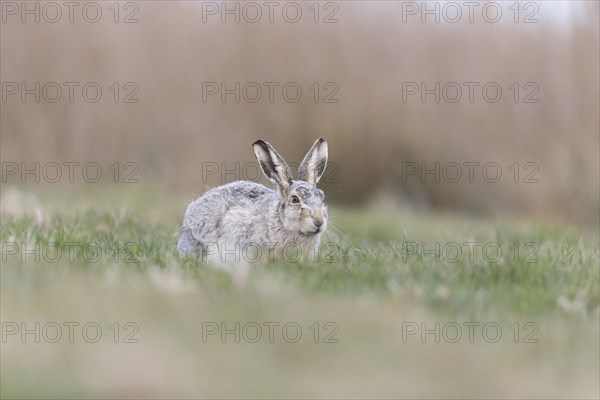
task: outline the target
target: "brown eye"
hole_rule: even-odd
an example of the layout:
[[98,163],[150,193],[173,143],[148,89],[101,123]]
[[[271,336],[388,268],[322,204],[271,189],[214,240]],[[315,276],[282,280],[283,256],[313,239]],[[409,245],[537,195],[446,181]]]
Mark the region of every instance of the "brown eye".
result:
[[301,201],[300,200],[296,195],[292,195],[294,196],[291,196],[291,203],[293,204],[297,204]]

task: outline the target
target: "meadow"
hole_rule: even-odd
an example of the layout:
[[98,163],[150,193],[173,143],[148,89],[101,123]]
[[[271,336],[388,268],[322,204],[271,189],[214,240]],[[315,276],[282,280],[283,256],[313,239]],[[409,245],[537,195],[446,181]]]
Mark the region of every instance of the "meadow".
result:
[[[600,3],[592,1],[486,2],[336,1],[260,2],[142,1],[99,1],[71,6],[71,2],[2,1],[0,144],[0,309],[1,313],[0,398],[600,398],[600,281],[599,95]],[[318,136],[328,139],[330,159],[320,187],[326,194],[331,219],[318,261],[296,260],[296,254],[224,269],[176,256],[176,234],[188,202],[208,188],[238,179],[263,181],[251,146],[258,138],[272,143],[288,163],[298,165]],[[289,6],[300,7],[297,21],[281,14]],[[258,4],[263,19],[247,21]],[[273,22],[265,3],[277,5]]]
[[2,192],[2,259],[1,280],[2,350],[1,354],[2,398],[153,398],[365,398],[594,398],[598,397],[600,290],[598,231],[551,221],[520,218],[478,218],[459,214],[429,213],[378,204],[358,208],[330,207],[331,227],[323,242],[326,255],[316,262],[296,262],[292,258],[252,264],[245,275],[176,256],[176,232],[188,199],[147,188],[108,190],[102,187],[66,191],[4,186]]

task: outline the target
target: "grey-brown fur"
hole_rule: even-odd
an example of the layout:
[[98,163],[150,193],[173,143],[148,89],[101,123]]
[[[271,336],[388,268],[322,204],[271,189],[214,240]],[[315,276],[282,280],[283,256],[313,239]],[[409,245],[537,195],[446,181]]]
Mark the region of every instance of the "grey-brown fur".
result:
[[294,247],[307,255],[317,250],[321,235],[327,226],[327,210],[324,200],[323,192],[317,188],[316,184],[322,175],[327,163],[327,142],[321,138],[314,143],[299,167],[299,180],[292,180],[290,169],[284,160],[269,143],[259,140],[252,145],[264,175],[277,186],[276,190],[270,189],[260,184],[247,181],[237,181],[209,190],[189,205],[185,213],[178,241],[178,249],[180,256],[191,255],[206,258],[210,261],[221,262],[243,259],[248,253],[241,251],[247,246],[258,246],[262,249],[281,249],[287,245]]

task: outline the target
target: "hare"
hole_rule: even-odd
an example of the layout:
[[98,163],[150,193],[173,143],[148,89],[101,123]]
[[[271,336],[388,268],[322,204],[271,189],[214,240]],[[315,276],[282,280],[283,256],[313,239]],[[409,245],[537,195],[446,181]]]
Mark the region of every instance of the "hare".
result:
[[[299,166],[297,180],[292,180],[291,169],[271,144],[259,139],[252,146],[263,174],[276,186],[276,191],[258,183],[247,181],[237,181],[211,189],[190,204],[185,213],[178,241],[178,252],[181,257],[188,255],[199,257],[206,261],[221,263],[232,261],[247,261],[249,256],[254,261],[257,253],[292,247],[306,255],[317,254],[321,235],[327,228],[328,215],[323,191],[315,187],[326,169],[328,154],[328,144],[323,138],[318,138],[310,149]],[[249,255],[250,248],[254,255]]]

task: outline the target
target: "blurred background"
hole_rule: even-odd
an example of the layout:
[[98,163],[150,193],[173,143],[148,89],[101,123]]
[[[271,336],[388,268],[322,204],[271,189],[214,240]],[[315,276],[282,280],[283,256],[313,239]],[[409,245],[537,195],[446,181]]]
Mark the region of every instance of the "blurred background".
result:
[[[61,6],[62,17],[55,23],[56,10],[38,2],[40,23],[34,22],[35,14],[23,14],[23,2],[3,2],[1,65],[3,98],[1,106],[2,162],[99,162],[103,166],[134,161],[139,168],[135,175],[142,183],[190,198],[210,187],[236,179],[255,178],[255,170],[244,170],[244,163],[255,161],[250,144],[259,137],[271,142],[290,163],[298,163],[317,136],[325,136],[330,143],[330,169],[323,184],[331,202],[358,204],[380,200],[431,210],[451,210],[483,215],[507,213],[554,218],[580,223],[595,223],[599,212],[599,187],[598,2],[571,2],[499,3],[502,18],[490,23],[496,8],[482,12],[487,2],[478,3],[470,23],[467,7],[461,7],[461,19],[446,2],[428,3],[438,14],[425,14],[420,2],[299,2],[303,16],[292,24],[295,9],[287,10],[288,17],[283,18],[283,3],[273,10],[271,23],[268,8],[260,5],[262,16],[255,23],[256,7],[244,3],[147,1],[143,2],[98,3],[103,16],[92,24],[82,17],[85,2],[79,3],[69,23],[68,8]],[[88,82],[96,82],[104,92],[98,102],[84,101],[81,88]],[[497,162],[503,176],[495,184],[482,177],[482,165]],[[284,84],[302,88],[302,97],[296,102],[287,101],[282,94]],[[496,102],[485,100],[482,88],[489,82],[503,91]],[[40,82],[41,100],[36,104],[34,94],[20,98],[23,81],[29,90]],[[221,83],[232,90],[239,81],[239,104],[232,93],[221,99]],[[62,98],[52,103],[55,88],[48,83],[56,82],[63,89]],[[466,163],[476,163],[473,182],[468,181]],[[420,89],[434,90],[438,81],[441,89],[422,100]],[[264,82],[277,82],[271,102]],[[78,82],[70,103],[66,82]],[[207,174],[206,164],[218,163],[218,173]],[[258,101],[251,102],[257,85],[264,89]],[[470,102],[466,82],[477,82]],[[3,175],[3,183],[19,180],[21,175]],[[227,14],[222,7],[239,8],[239,15]],[[455,182],[455,162],[461,167],[462,177]],[[462,98],[454,103],[456,85],[462,88]],[[97,10],[92,6],[84,14],[92,20]],[[437,169],[437,174],[421,175],[424,169]],[[221,168],[235,171],[223,176]]]
[[[598,398],[599,319],[598,247],[600,122],[599,1],[538,1],[467,2],[332,1],[259,2],[141,1],[0,1],[0,154],[2,165],[0,224],[2,349],[0,353],[1,397],[20,398],[375,398]],[[290,164],[297,166],[312,143],[321,135],[329,141],[329,166],[321,183],[332,211],[328,239],[340,244],[339,262],[256,264],[243,279],[243,270],[228,272],[176,256],[176,233],[187,203],[208,188],[238,179],[260,180],[251,145],[259,137],[272,143]],[[201,341],[205,321],[237,322],[298,321],[306,332],[302,342]],[[433,327],[436,322],[498,321],[505,333],[500,342],[468,341],[465,329],[462,341],[401,340],[407,320]],[[97,321],[105,331],[102,342],[68,341],[66,328],[59,343],[13,335],[4,341],[5,322],[31,327],[36,322]],[[498,262],[463,257],[458,262],[432,256],[433,245],[496,244],[506,251]],[[315,343],[308,327],[329,321],[339,324],[339,344]],[[113,340],[111,325],[132,321],[139,325],[139,344]],[[69,260],[66,248],[72,244],[100,244],[104,257],[90,262],[82,251]],[[139,263],[115,260],[113,251],[133,243]],[[401,245],[419,240],[426,252],[405,259]],[[31,249],[38,245],[64,251],[58,261]],[[531,322],[540,327],[534,343],[523,342]],[[81,171],[95,162],[103,174],[95,184],[96,167]],[[528,260],[528,244],[535,247],[535,263]],[[57,164],[62,176],[53,184]]]

